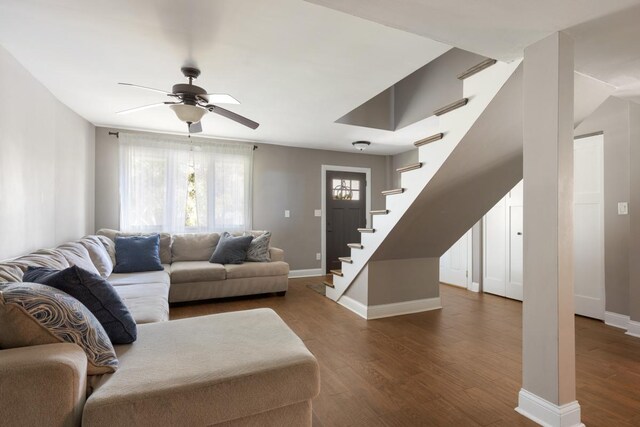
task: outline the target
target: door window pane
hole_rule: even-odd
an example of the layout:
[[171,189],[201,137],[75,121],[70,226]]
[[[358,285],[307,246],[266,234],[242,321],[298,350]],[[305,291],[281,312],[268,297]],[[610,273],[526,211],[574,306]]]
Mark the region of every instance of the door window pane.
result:
[[332,196],[333,200],[354,201],[360,200],[360,181],[356,180],[336,179],[332,179]]

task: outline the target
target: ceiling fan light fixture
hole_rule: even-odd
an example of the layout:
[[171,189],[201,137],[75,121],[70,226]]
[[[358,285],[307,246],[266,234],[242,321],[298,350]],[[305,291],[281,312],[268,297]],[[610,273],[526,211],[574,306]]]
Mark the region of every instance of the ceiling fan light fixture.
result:
[[356,141],[351,144],[359,151],[364,151],[371,143],[368,141]]
[[195,123],[199,122],[207,111],[207,110],[197,106],[185,104],[175,104],[169,106],[174,112],[180,121],[190,123]]

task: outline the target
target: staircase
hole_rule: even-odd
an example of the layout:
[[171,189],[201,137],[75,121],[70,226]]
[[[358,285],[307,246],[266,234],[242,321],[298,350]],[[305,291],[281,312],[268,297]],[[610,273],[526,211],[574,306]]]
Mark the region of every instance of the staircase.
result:
[[[467,230],[522,177],[521,112],[521,68],[519,62],[503,63],[487,59],[458,76],[463,82],[463,98],[433,112],[439,119],[440,131],[413,143],[419,151],[419,162],[396,169],[401,175],[401,187],[381,192],[386,198],[386,208],[370,211],[372,228],[360,228],[361,244],[349,244],[352,256],[341,258],[342,269],[332,271],[333,280],[327,282],[326,297],[338,302],[367,264],[373,260],[416,258],[425,256],[438,257]],[[467,193],[469,188],[475,188],[482,197],[470,197],[475,204],[463,213],[447,214],[447,201],[442,195],[460,193],[459,197],[474,196]],[[504,125],[500,125],[500,113],[504,116]],[[500,185],[495,185],[496,178],[500,178]],[[466,173],[474,170],[480,174]],[[474,142],[468,141],[473,136]]]

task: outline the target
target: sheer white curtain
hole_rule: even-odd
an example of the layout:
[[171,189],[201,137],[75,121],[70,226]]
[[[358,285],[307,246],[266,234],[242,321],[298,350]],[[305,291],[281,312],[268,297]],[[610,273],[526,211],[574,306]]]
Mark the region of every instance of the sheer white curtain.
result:
[[189,139],[175,136],[138,134],[120,132],[120,229],[128,231],[165,231],[175,233],[205,231],[233,231],[251,229],[251,194],[253,147],[247,144],[215,142],[200,138]]

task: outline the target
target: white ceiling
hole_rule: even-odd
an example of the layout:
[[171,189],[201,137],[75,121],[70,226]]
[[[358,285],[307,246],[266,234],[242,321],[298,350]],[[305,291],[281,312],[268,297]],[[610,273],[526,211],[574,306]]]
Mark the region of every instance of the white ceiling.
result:
[[394,132],[338,124],[334,121],[454,46],[505,60],[521,57],[523,48],[555,31],[566,30],[576,41],[576,70],[618,87],[617,94],[640,102],[640,0],[486,0],[480,1],[458,0],[149,0],[0,0],[0,43],[61,101],[96,125],[169,132],[184,132],[185,127],[168,108],[157,108],[119,116],[116,111],[165,100],[161,94],[116,85],[121,81],[169,90],[173,84],[184,81],[179,69],[184,64],[195,64],[203,70],[196,83],[211,92],[228,92],[243,103],[227,107],[262,124],[254,131],[211,113],[203,118],[204,136],[209,136],[317,148],[351,151],[350,142],[362,139],[374,142],[368,153],[392,154],[406,150],[412,142],[431,132],[438,119],[431,118]]
[[486,0],[480,1],[452,0],[305,0],[388,26],[416,34],[483,55],[504,60],[508,60],[522,57],[524,48],[556,31],[565,31],[575,40],[575,67],[578,72],[604,82],[617,88],[616,95],[640,102],[640,0]]
[[262,124],[254,131],[211,113],[203,119],[204,135],[299,146],[352,151],[351,141],[363,139],[374,142],[368,152],[386,154],[399,152],[428,132],[423,122],[399,133],[362,128],[333,123],[341,116],[446,51],[449,46],[300,0],[223,0],[211,1],[135,0],[1,0],[0,5],[0,43],[60,100],[95,125],[183,133],[186,127],[168,108],[163,107],[117,116],[116,111],[165,100],[162,94],[120,86],[116,82],[127,82],[169,90],[174,83],[185,82],[180,70],[181,65],[192,63],[201,68],[202,74],[195,83],[212,92],[226,92],[241,100],[241,105],[224,106]]

